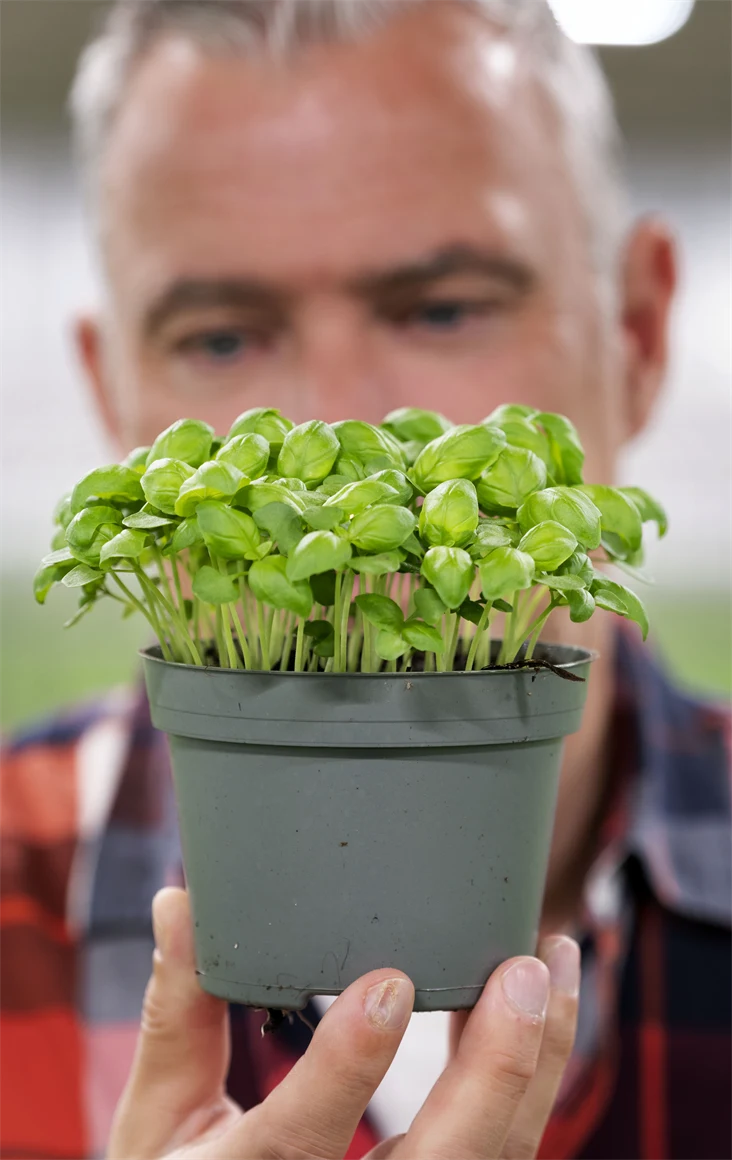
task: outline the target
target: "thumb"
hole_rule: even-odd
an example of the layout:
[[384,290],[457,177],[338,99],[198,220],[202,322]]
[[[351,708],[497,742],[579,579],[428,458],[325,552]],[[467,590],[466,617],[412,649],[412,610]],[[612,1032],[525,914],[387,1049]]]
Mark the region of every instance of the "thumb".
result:
[[156,946],[153,956],[153,971],[145,993],[139,1037],[129,1079],[116,1112],[108,1150],[108,1158],[160,1154],[191,1114],[222,1102],[230,1052],[227,1003],[202,991],[196,976],[192,925],[187,891],[177,888],[164,888],[154,897],[152,912]]

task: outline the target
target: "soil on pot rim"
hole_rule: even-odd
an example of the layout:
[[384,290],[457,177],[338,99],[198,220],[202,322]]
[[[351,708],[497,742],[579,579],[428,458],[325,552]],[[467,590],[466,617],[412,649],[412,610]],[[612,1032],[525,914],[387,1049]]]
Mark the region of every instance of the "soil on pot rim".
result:
[[[475,668],[473,672],[530,670],[537,674],[542,669],[551,671],[562,679],[577,682],[584,682],[585,678],[576,675],[552,660],[555,654],[552,645],[538,643],[533,656],[529,661],[521,658],[526,646],[520,651],[518,660],[505,664],[499,664],[494,661],[481,669]],[[413,652],[407,672],[425,673],[425,654],[421,652]],[[218,654],[214,644],[210,642],[202,653],[207,667],[219,668]],[[458,649],[452,671],[459,672],[464,670],[467,653]],[[272,666],[272,672],[294,671],[295,651],[293,647],[287,668],[283,670],[279,662]],[[491,641],[491,657],[498,657],[501,641]],[[382,667],[377,671],[385,675],[406,675],[401,669],[398,674],[391,673],[386,667],[386,662],[382,662]],[[322,670],[318,669],[314,675],[322,674]],[[237,649],[241,660],[241,652]]]

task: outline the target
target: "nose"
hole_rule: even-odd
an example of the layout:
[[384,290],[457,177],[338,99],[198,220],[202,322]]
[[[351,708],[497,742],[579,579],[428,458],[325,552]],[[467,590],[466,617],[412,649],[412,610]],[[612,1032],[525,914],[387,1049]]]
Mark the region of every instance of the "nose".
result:
[[315,417],[331,422],[346,418],[359,418],[376,424],[389,409],[387,373],[379,358],[374,324],[363,307],[356,303],[325,296],[307,302],[298,315],[295,332],[295,371],[298,382],[298,395],[308,418]]

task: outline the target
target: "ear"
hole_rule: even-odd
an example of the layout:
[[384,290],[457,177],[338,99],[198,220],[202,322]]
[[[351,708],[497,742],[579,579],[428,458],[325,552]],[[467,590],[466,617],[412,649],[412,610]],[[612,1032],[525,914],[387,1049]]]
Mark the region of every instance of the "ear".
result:
[[100,319],[93,315],[85,315],[77,318],[73,325],[73,342],[100,415],[107,433],[116,445],[120,445],[122,435],[119,416],[114,400],[114,395],[107,367],[107,360],[104,348],[104,334]]
[[677,262],[676,245],[672,234],[662,222],[654,219],[642,219],[632,230],[625,248],[622,289],[621,324],[626,341],[626,385],[627,435],[632,436],[644,428],[664,380],[668,362],[670,311],[677,284]]

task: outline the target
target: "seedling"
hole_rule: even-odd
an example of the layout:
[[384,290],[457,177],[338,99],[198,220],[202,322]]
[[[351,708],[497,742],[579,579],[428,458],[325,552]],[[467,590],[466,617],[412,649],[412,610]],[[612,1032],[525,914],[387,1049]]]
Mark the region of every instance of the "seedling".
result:
[[[606,561],[636,574],[643,560],[643,523],[653,521],[664,536],[667,522],[661,506],[642,489],[583,483],[584,454],[575,427],[563,416],[513,404],[500,407],[479,424],[455,426],[439,414],[407,407],[390,413],[378,427],[353,419],[329,425],[317,419],[295,426],[274,408],[257,408],[241,414],[223,440],[201,420],[182,419],[161,433],[150,448],[137,448],[122,462],[90,471],[56,507],[53,551],[44,558],[33,585],[39,604],[56,584],[79,589],[79,608],[70,625],[106,598],[146,617],[166,660],[189,665],[304,672],[464,671],[531,660],[545,623],[555,608],[567,606],[572,622],[587,621],[599,607],[638,623],[645,639],[649,621],[639,596],[597,568]],[[505,616],[498,655],[490,647],[497,614]]]

